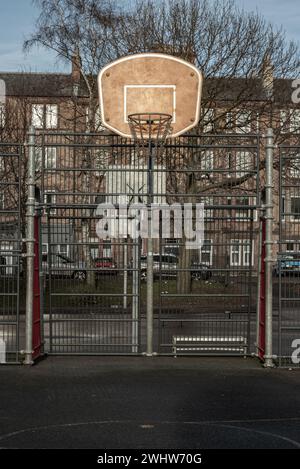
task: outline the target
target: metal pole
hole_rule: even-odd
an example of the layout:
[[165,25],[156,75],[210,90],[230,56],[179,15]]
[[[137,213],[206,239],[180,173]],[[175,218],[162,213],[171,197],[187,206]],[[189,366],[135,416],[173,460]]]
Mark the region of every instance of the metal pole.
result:
[[138,353],[138,304],[139,300],[138,296],[139,288],[139,283],[138,279],[139,271],[139,241],[134,239],[133,244],[133,256],[132,269],[133,267],[132,276],[132,294],[133,292],[132,301],[132,353]]
[[266,208],[266,239],[265,243],[266,247],[265,270],[266,292],[266,334],[265,338],[266,342],[265,353],[265,367],[273,367],[273,355],[272,342],[273,338],[272,323],[272,300],[273,296],[272,285],[272,268],[273,260],[272,256],[273,234],[273,160],[274,142],[273,129],[267,129],[266,140]]
[[261,270],[262,242],[262,220],[260,216],[259,219],[259,226],[258,247],[258,269],[257,288],[256,309],[256,338],[255,342],[256,354],[258,357],[259,353],[259,344],[260,322],[260,313],[261,291]]
[[25,330],[26,342],[25,359],[24,363],[27,365],[31,365],[33,363],[32,356],[33,349],[32,345],[33,327],[33,285],[34,263],[34,227],[35,205],[35,129],[31,126],[29,130],[29,141],[28,146],[29,150],[28,165],[28,176],[27,183],[28,193],[26,207],[26,257],[27,261],[26,284],[26,307]]
[[150,139],[149,141],[148,150],[148,228],[147,251],[147,309],[147,341],[146,356],[153,356],[153,246],[152,233],[151,212],[151,208],[153,193],[153,145]]
[[123,253],[123,301],[123,309],[126,310],[127,308],[127,304],[128,284],[128,238],[127,236],[124,240],[123,245],[124,250]]

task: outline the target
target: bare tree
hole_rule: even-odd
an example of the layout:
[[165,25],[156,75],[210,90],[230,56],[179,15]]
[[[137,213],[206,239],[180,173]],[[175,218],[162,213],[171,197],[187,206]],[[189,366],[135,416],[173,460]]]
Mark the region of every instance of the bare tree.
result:
[[[74,106],[76,118],[80,118],[80,107],[77,107],[77,95],[82,85],[86,91],[88,98],[86,130],[87,133],[95,131],[98,105],[96,76],[103,65],[112,58],[110,47],[110,41],[112,28],[117,19],[113,3],[108,0],[101,1],[91,0],[34,0],[41,11],[36,23],[36,28],[30,38],[25,41],[24,46],[25,52],[36,46],[46,48],[54,51],[59,59],[67,63],[76,61],[76,66],[80,73],[77,78],[77,83],[74,83]],[[83,213],[82,224],[82,238],[84,242],[84,254],[88,269],[88,283],[93,285],[95,281],[94,271],[90,269],[92,265],[91,253],[87,246],[91,230],[87,215],[90,211]],[[87,188],[91,185],[91,171],[92,166],[90,150],[87,148],[84,164],[86,168]],[[87,195],[86,204],[90,202]]]
[[[53,49],[62,60],[71,61],[75,50],[80,57],[79,66],[82,79],[88,91],[89,109],[88,130],[93,128],[97,98],[96,75],[105,63],[120,56],[142,52],[162,52],[181,57],[197,65],[202,71],[205,78],[202,102],[202,117],[197,130],[215,134],[221,131],[249,128],[256,133],[258,116],[262,130],[275,122],[277,142],[290,136],[290,132],[281,133],[284,124],[279,111],[285,108],[290,120],[297,111],[288,101],[278,102],[276,95],[280,94],[280,79],[289,80],[298,75],[300,62],[298,46],[293,42],[288,42],[283,31],[273,26],[257,13],[248,13],[238,8],[233,0],[140,0],[128,3],[125,9],[119,2],[88,0],[35,0],[41,9],[35,32],[25,43],[26,50],[36,45]],[[194,152],[185,152],[185,192],[194,200],[198,193],[207,194],[212,191],[214,182],[199,180],[192,175],[197,163]],[[189,281],[187,272],[179,276],[178,289],[187,292]],[[191,264],[190,256],[182,255],[181,267],[186,268]],[[299,127],[294,126],[292,132],[298,133]],[[262,161],[259,168],[263,171],[265,165]],[[236,185],[244,183],[237,178]]]
[[[215,134],[223,131],[256,132],[275,125],[275,139],[279,142],[299,132],[300,124],[284,129],[288,120],[292,121],[297,110],[291,106],[290,98],[287,94],[287,80],[297,77],[300,63],[298,46],[294,43],[286,41],[284,32],[268,23],[257,13],[247,13],[237,8],[234,0],[172,0],[157,2],[146,0],[134,3],[128,14],[122,17],[119,28],[121,32],[114,45],[118,54],[154,51],[175,55],[192,62],[203,72],[205,78],[202,100],[202,117],[197,131]],[[201,151],[189,150],[182,154],[172,155],[175,166],[182,160],[187,169],[180,181],[173,177],[173,192],[183,192],[187,194],[185,201],[194,202],[199,196],[212,194],[221,188],[234,191],[234,187],[244,187],[247,194],[247,180],[251,180],[251,174],[246,173],[241,177],[226,179],[217,182],[212,178],[197,178],[195,170],[200,168]],[[177,289],[180,293],[189,293],[191,286],[190,268],[192,252],[185,250],[184,243],[180,249],[179,266],[181,270],[178,276]],[[284,101],[278,102],[275,95],[280,95],[280,78],[285,89]],[[287,111],[288,117],[286,123],[282,118],[282,109]],[[264,171],[264,161],[261,161],[259,170]],[[204,142],[209,143],[207,137]]]

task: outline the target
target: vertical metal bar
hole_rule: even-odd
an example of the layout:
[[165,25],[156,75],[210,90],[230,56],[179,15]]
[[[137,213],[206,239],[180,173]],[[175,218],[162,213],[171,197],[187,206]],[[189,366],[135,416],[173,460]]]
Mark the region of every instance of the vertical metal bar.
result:
[[33,316],[33,283],[34,261],[34,226],[35,204],[35,129],[31,126],[29,130],[29,142],[28,146],[29,150],[28,167],[28,180],[27,184],[28,190],[26,216],[27,223],[26,228],[26,252],[27,266],[26,289],[26,307],[25,330],[26,343],[25,348],[25,359],[24,363],[30,366],[33,362],[32,358]]
[[20,273],[22,249],[21,219],[21,158],[25,157],[24,147],[19,146],[17,168],[18,166],[18,192],[17,201],[18,199],[17,206],[18,211],[17,220],[18,232],[17,236],[18,238],[17,251],[18,249],[17,258],[17,287],[16,310],[16,321],[17,325],[16,334],[16,361],[19,362],[20,333]]
[[258,357],[259,353],[259,343],[260,323],[260,306],[261,300],[260,302],[261,296],[261,275],[262,267],[261,260],[262,254],[262,219],[260,215],[259,220],[259,224],[258,247],[258,258],[257,287],[256,310],[256,337],[255,342],[256,354]]
[[42,217],[42,209],[40,205],[38,209],[39,213],[38,225],[39,235],[39,247],[38,245],[39,253],[39,272],[40,294],[40,323],[41,345],[41,352],[43,355],[44,351],[44,296],[44,275],[42,263],[42,254],[43,256],[42,249],[42,221],[41,223]]
[[123,291],[123,309],[125,310],[127,309],[127,305],[128,285],[128,237],[126,236],[123,241]]
[[131,316],[132,322],[132,353],[136,353],[137,351],[137,346],[136,348],[137,340],[137,331],[136,327],[137,317],[137,281],[137,270],[136,272],[137,267],[138,255],[136,247],[137,240],[133,240],[132,249],[132,263],[131,268],[133,269],[132,272],[132,318]]
[[253,214],[254,209],[250,209],[251,218],[250,221],[250,250],[249,254],[250,258],[249,260],[248,281],[248,311],[247,332],[247,349],[248,353],[250,352],[250,348],[251,326],[251,317],[252,295],[252,278],[253,264],[252,266],[253,258],[253,224],[254,212]]
[[283,178],[283,171],[286,167],[285,160],[283,162],[283,154],[280,148],[279,159],[279,255],[277,255],[278,284],[278,345],[279,367],[282,363],[282,299],[282,265],[281,258],[283,235],[283,221],[284,213],[286,210],[286,206],[283,207],[283,192],[282,188]]
[[147,339],[146,356],[153,356],[153,243],[152,236],[151,209],[153,190],[153,145],[150,138],[149,140],[148,149],[148,183],[147,187],[148,191],[148,228],[147,251],[147,305],[146,309],[147,313]]
[[269,128],[266,135],[266,212],[266,242],[265,240],[266,248],[265,268],[266,274],[265,273],[266,286],[266,339],[265,362],[265,367],[273,367],[273,350],[272,346],[273,334],[272,328],[273,324],[272,309],[273,288],[272,281],[272,265],[273,261],[272,254],[272,247],[273,243],[272,239],[273,235],[273,162],[274,140],[273,130]]
[[51,230],[52,226],[50,220],[50,212],[51,208],[48,206],[46,206],[47,220],[47,239],[48,247],[47,260],[47,264],[48,276],[48,297],[49,307],[48,305],[49,311],[48,328],[49,346],[49,352],[51,353],[53,350],[53,326],[52,303],[52,243],[52,237]]

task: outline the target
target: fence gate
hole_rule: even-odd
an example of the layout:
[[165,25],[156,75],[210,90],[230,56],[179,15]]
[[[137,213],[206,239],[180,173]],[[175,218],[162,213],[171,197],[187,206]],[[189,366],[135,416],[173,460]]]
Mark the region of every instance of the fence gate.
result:
[[[20,311],[20,303],[24,305],[23,271],[21,261],[22,238],[21,231],[21,159],[23,155],[22,147],[20,145],[7,143],[0,143],[0,363],[19,363],[20,359],[19,351],[22,345],[21,341],[20,320],[20,312],[23,318],[25,311]],[[19,301],[22,294],[22,302]]]
[[157,290],[159,298],[157,304],[158,334],[158,346],[160,353],[188,354],[245,355],[253,350],[255,326],[257,275],[257,260],[259,229],[258,221],[259,195],[259,152],[260,142],[259,137],[246,135],[225,136],[197,136],[187,137],[166,146],[165,160],[160,163],[164,170],[165,192],[168,203],[204,203],[204,242],[201,248],[187,248],[187,240],[183,237],[178,240],[171,236],[167,237],[161,233],[160,251],[157,256],[158,265],[157,274]]
[[[101,211],[101,203],[116,203],[120,194],[131,197],[133,172],[128,170],[128,162],[133,155],[133,148],[125,141],[115,137],[81,134],[66,135],[52,133],[39,136],[37,150],[40,160],[41,184],[44,211],[42,218],[42,265],[44,277],[44,331],[45,351],[52,354],[136,354],[140,352],[140,333],[139,300],[140,278],[139,272],[140,258],[140,241],[117,236],[113,238],[104,236],[100,239],[97,233],[97,224],[101,224],[104,215]],[[121,221],[118,215],[114,221]]]
[[278,259],[274,269],[275,277],[274,282],[278,290],[279,306],[278,331],[278,354],[280,366],[299,366],[300,362],[300,317],[299,313],[300,303],[300,285],[299,281],[300,269],[300,190],[299,182],[300,172],[300,146],[281,146],[280,151],[279,189],[279,246]]

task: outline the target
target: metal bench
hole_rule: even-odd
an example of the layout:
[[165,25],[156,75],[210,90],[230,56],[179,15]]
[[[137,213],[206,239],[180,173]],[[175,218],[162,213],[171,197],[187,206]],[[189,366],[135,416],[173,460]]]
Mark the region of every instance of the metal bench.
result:
[[0,363],[2,364],[6,363],[6,344],[4,340],[2,339],[0,339]]
[[225,337],[213,336],[199,336],[182,335],[178,336],[173,336],[172,344],[173,348],[173,353],[175,357],[180,353],[204,352],[227,353],[237,353],[246,356],[247,354],[247,339],[242,336],[229,336]]

